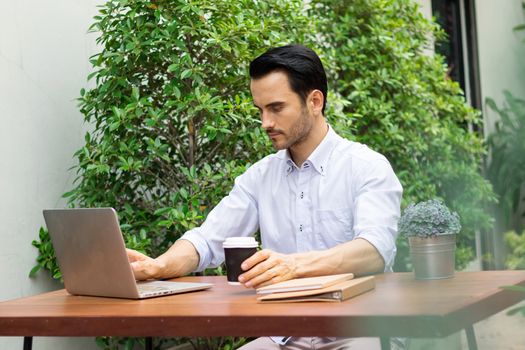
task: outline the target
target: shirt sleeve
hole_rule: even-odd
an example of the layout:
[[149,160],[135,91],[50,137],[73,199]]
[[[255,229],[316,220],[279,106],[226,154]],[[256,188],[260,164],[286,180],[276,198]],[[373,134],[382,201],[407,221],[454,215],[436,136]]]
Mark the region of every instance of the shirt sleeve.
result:
[[361,238],[366,240],[372,244],[378,251],[384,260],[385,266],[385,272],[392,271],[392,268],[396,254],[397,222],[400,215],[400,205],[402,194],[402,187],[392,168],[386,158],[382,157],[369,162],[357,173],[354,190],[355,195],[354,206],[354,226],[355,238]]
[[228,237],[239,236],[249,236],[254,234],[257,230],[259,226],[258,217],[258,208],[256,196],[256,188],[252,179],[256,174],[255,166],[251,166],[246,172],[235,179],[234,187],[228,195],[222,199],[216,207],[210,212],[202,225],[185,233],[181,238],[190,241],[196,249],[199,255],[199,263],[196,271],[202,271],[209,267],[218,267],[224,260],[224,252],[222,246],[223,241]]

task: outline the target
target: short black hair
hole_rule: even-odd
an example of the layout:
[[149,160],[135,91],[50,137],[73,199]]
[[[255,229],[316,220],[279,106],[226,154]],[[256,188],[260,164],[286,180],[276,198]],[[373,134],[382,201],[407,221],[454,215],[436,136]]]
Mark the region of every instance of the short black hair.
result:
[[325,109],[327,97],[327,80],[325,71],[321,61],[317,54],[313,50],[301,45],[289,45],[285,46],[273,48],[258,57],[251,62],[249,71],[251,79],[258,79],[274,71],[282,70],[287,74],[291,89],[300,96],[303,102],[306,102],[306,98],[309,93],[315,89],[319,90],[323,93],[324,99],[322,111],[323,115]]

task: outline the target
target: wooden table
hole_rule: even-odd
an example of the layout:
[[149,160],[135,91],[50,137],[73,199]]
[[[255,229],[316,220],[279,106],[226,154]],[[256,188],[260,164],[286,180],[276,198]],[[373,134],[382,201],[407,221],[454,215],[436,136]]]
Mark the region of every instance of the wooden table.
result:
[[135,337],[174,336],[269,336],[273,335],[306,336],[382,337],[382,346],[388,348],[389,337],[443,337],[463,329],[467,331],[470,348],[476,347],[472,325],[522,300],[525,294],[499,288],[506,285],[525,285],[525,271],[485,271],[480,272],[460,272],[452,279],[425,281],[416,281],[411,273],[393,273],[377,276],[376,288],[372,291],[341,303],[307,303],[261,304],[256,303],[254,291],[227,284],[224,277],[187,277],[179,280],[210,282],[215,286],[209,290],[143,300],[130,300],[67,295],[66,291],[62,290],[0,303],[0,336],[25,336],[25,347],[30,349],[32,336],[131,336]]

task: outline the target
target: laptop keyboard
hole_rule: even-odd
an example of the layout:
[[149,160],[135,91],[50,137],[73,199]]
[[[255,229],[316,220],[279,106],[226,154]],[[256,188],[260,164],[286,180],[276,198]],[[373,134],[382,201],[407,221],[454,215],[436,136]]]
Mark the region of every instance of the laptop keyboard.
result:
[[154,292],[160,292],[172,290],[172,289],[165,286],[161,286],[149,284],[139,284],[138,287],[139,292],[141,293],[145,293],[145,292],[149,293]]

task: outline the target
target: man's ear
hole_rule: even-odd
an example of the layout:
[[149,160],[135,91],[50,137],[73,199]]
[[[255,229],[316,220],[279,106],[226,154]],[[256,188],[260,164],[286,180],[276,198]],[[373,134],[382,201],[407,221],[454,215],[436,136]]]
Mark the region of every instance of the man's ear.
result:
[[324,102],[324,97],[323,93],[319,90],[315,89],[310,92],[309,97],[309,104],[312,110],[315,114],[322,114],[322,110]]

